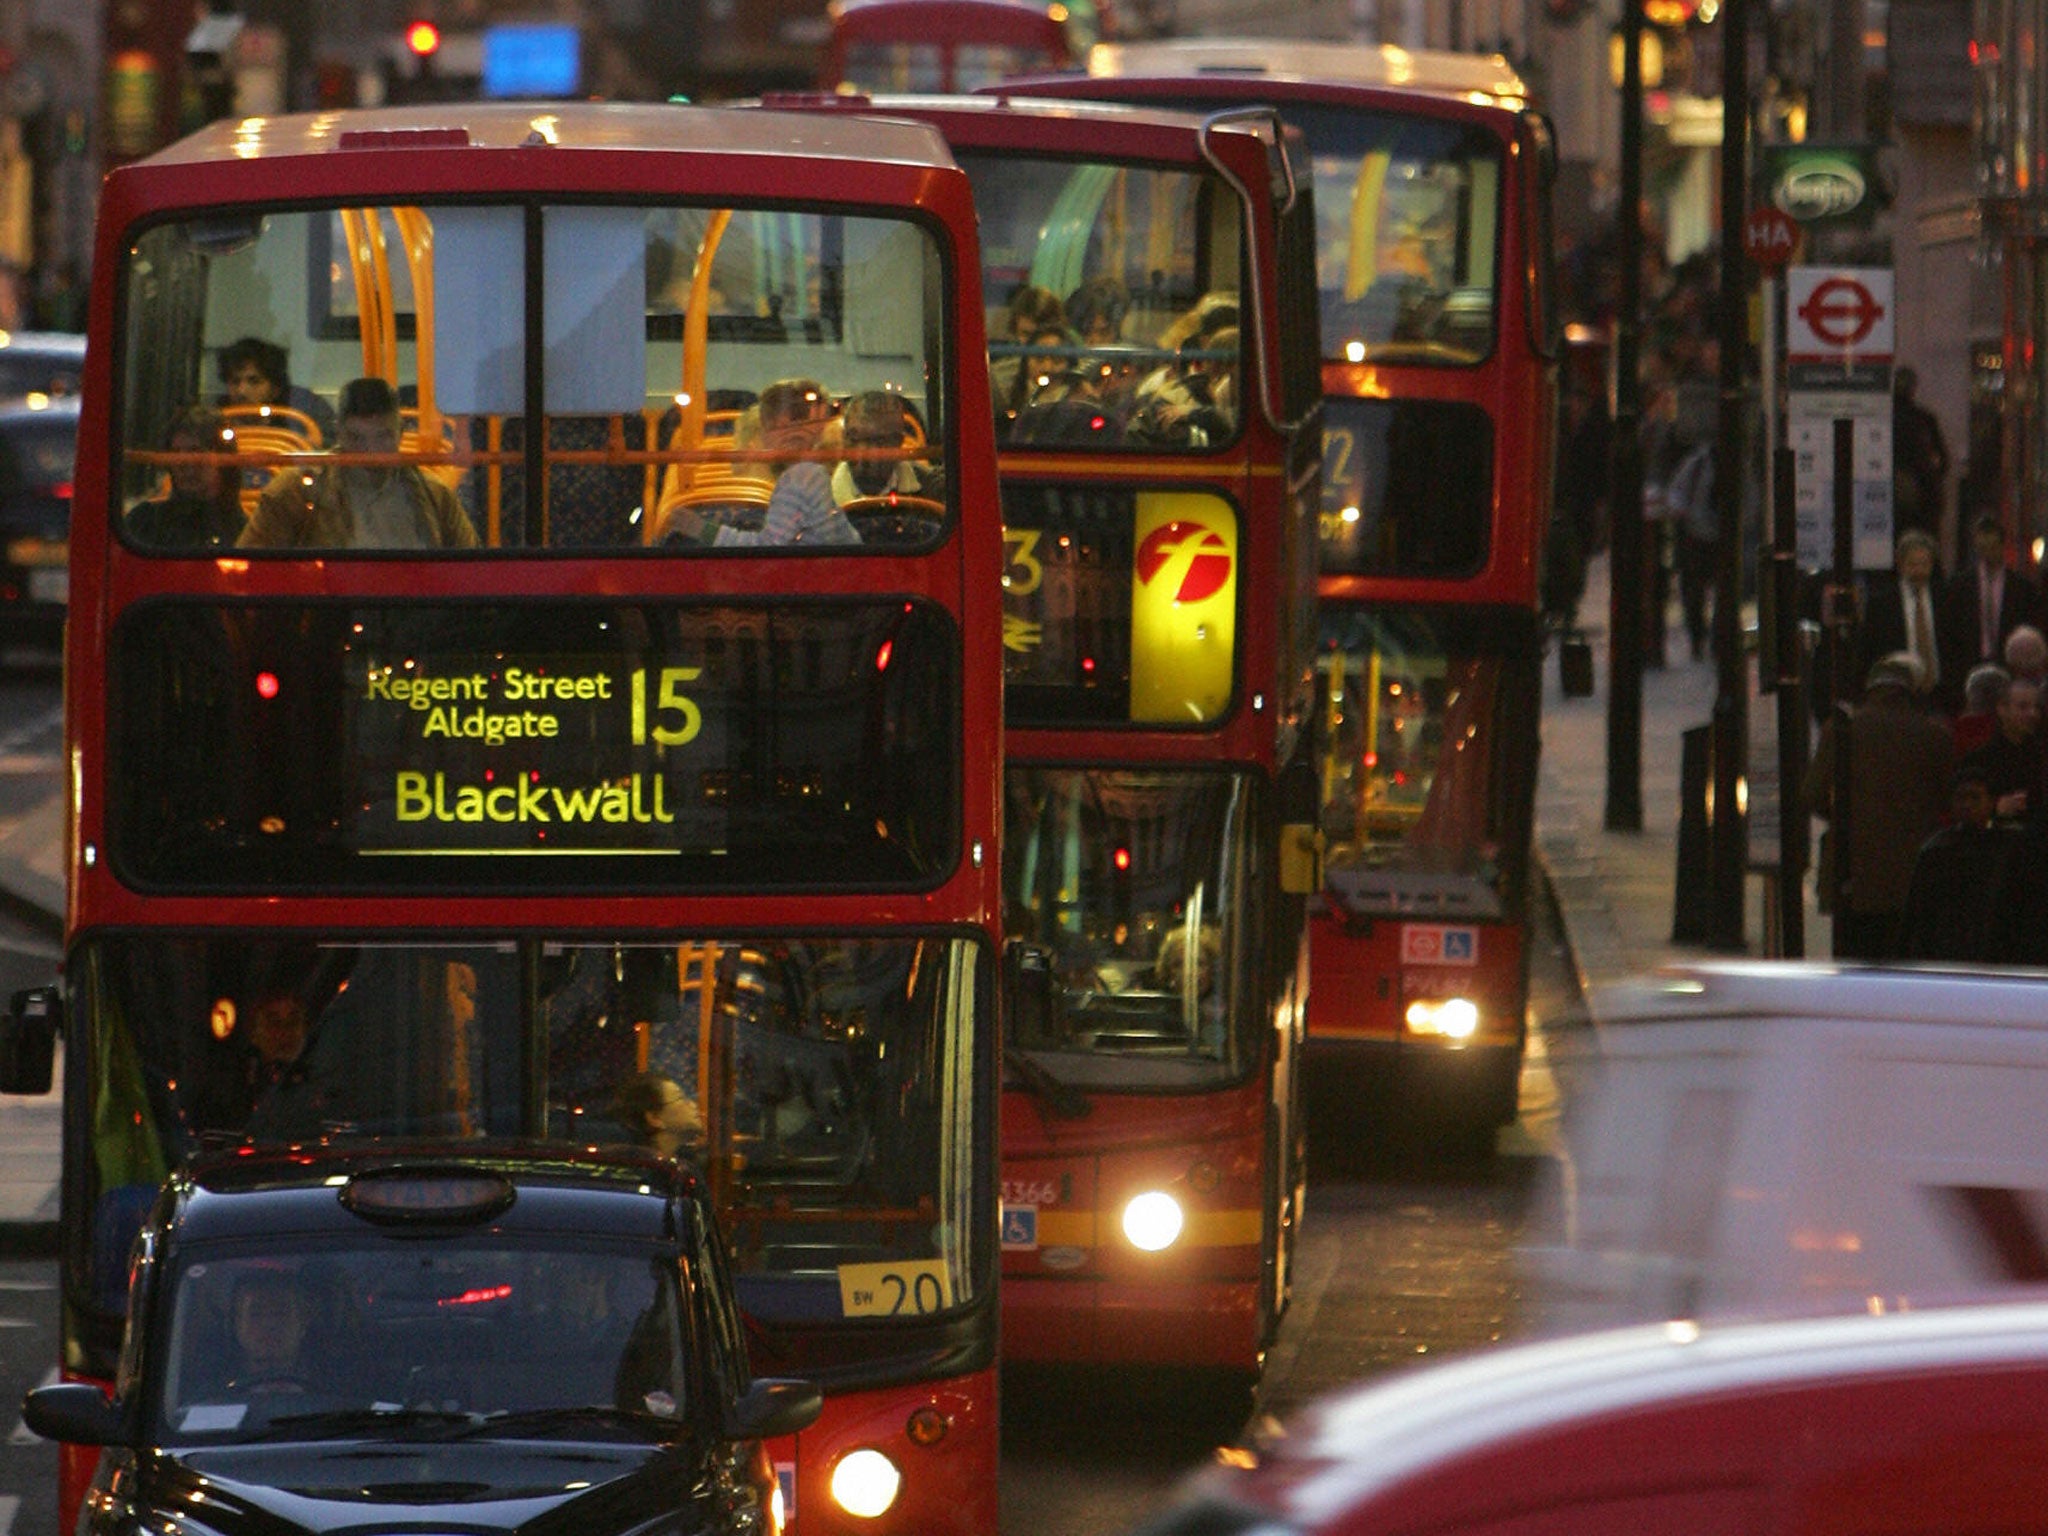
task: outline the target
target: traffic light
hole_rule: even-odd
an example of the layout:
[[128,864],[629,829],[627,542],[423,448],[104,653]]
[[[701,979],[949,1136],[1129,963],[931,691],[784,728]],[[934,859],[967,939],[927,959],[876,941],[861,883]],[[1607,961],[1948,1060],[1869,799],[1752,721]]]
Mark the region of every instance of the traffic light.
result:
[[441,37],[438,27],[431,21],[420,19],[412,22],[406,27],[405,38],[407,46],[425,68],[441,46]]

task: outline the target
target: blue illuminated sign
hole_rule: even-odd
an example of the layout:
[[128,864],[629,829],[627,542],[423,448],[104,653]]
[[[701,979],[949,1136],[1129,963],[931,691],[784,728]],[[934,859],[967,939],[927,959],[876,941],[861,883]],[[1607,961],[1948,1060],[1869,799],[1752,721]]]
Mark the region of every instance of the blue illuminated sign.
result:
[[573,24],[517,23],[488,26],[483,33],[482,87],[485,97],[500,98],[574,95],[580,90],[580,33]]

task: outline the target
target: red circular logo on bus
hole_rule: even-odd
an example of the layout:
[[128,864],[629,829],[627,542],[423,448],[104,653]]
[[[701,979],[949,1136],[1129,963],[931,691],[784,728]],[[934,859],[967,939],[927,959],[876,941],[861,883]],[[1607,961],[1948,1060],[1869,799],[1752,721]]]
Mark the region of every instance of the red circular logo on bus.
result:
[[1179,575],[1172,600],[1183,603],[1198,602],[1217,594],[1231,577],[1231,557],[1226,543],[1218,533],[1200,524],[1175,520],[1156,529],[1142,540],[1136,554],[1136,570],[1140,582],[1148,586],[1171,566]]

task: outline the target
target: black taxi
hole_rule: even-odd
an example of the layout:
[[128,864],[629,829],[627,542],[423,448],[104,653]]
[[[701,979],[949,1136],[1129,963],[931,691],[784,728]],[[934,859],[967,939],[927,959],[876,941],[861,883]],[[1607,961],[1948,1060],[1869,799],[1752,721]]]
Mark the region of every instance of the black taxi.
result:
[[813,1384],[752,1378],[706,1185],[688,1166],[647,1154],[465,1144],[475,1150],[240,1151],[194,1164],[168,1180],[135,1245],[126,1333],[112,1401],[90,1383],[39,1387],[24,1402],[26,1423],[45,1437],[106,1447],[80,1520],[80,1536],[246,1536],[389,1530],[776,1535],[783,1505],[762,1442],[814,1421],[822,1399]]

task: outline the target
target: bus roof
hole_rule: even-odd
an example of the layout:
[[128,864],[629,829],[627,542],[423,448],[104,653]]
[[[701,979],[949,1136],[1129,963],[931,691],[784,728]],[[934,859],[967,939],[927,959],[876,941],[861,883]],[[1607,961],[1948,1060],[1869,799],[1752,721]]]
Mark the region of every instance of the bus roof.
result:
[[427,149],[471,147],[498,150],[532,146],[604,150],[640,150],[762,155],[950,168],[954,162],[939,135],[923,125],[906,122],[660,104],[448,102],[397,107],[220,120],[167,147],[140,163],[149,167],[266,159],[379,149],[411,154]]
[[835,21],[842,29],[865,30],[865,23],[883,25],[915,19],[915,25],[955,38],[982,34],[984,30],[1006,36],[1013,35],[1021,23],[1038,23],[1057,30],[1059,23],[1043,0],[944,0],[941,5],[932,0],[836,0],[832,8]]
[[[941,124],[951,144],[981,148],[1008,143],[1021,152],[1032,150],[1069,154],[1082,149],[1103,158],[1189,160],[1199,157],[1194,138],[1206,115],[1168,107],[1079,99],[1055,99],[990,91],[972,96],[943,94],[804,97],[811,105],[844,105],[844,111],[872,113],[884,118],[892,112],[914,113],[919,121]],[[1267,146],[1278,145],[1278,115],[1265,119],[1249,115],[1218,125],[1215,132],[1251,135]],[[1015,123],[1014,131],[1005,133],[1005,121]]]
[[1406,49],[1397,46],[1259,38],[1202,37],[1098,44],[1089,51],[1088,72],[1094,76],[1239,75],[1271,82],[1321,83],[1416,91],[1517,108],[1527,105],[1530,90],[1502,55]]

